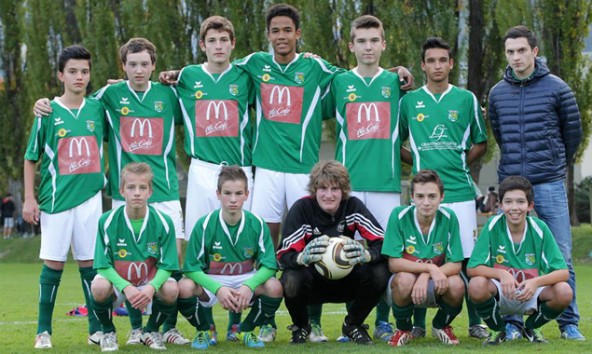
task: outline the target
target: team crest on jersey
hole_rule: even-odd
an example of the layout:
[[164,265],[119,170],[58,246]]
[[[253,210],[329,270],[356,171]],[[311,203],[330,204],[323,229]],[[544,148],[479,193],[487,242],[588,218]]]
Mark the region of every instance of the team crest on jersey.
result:
[[421,108],[425,108],[425,106],[423,102],[424,101],[417,101],[416,104],[415,108],[417,109]]
[[54,126],[60,125],[65,123],[64,122],[61,117],[58,117],[54,119]]
[[501,264],[505,262],[505,259],[503,255],[499,254],[495,257],[495,259],[497,263]]
[[391,88],[389,87],[382,87],[381,91],[381,95],[386,98],[390,98],[391,96]]
[[525,256],[525,260],[526,264],[530,266],[534,265],[535,261],[536,261],[535,254],[531,254],[533,253],[529,254],[526,254]]
[[295,82],[299,84],[302,84],[304,81],[304,73],[302,72],[296,72],[294,78]]
[[412,245],[410,245],[406,247],[406,252],[409,254],[414,254],[415,252],[415,247]]
[[203,86],[201,82],[202,81],[196,81],[194,87],[192,88],[196,89],[204,87]]
[[163,102],[161,101],[154,101],[154,110],[159,113],[163,111]]
[[262,75],[262,81],[264,82],[268,82],[270,80],[271,76],[269,74],[266,74]]
[[230,84],[232,85],[229,85],[229,93],[234,96],[237,96],[239,94],[239,90],[238,85],[234,84]]
[[247,258],[252,258],[254,256],[255,252],[254,248],[250,247],[244,247],[243,250],[243,256]]
[[453,110],[449,110],[448,113],[448,119],[452,122],[456,122],[458,119],[458,111]]
[[433,244],[433,250],[435,254],[441,255],[444,251],[443,247],[442,242],[438,242],[438,243]]
[[122,107],[120,111],[120,112],[122,115],[126,115],[129,114],[130,110],[128,107]]
[[91,132],[94,132],[95,130],[95,122],[91,120],[92,121],[86,121],[86,125],[87,129]]
[[197,100],[198,98],[198,100],[202,98],[203,96],[203,92],[201,90],[197,90],[199,91],[196,91],[194,95]]
[[63,128],[61,128],[60,130],[59,128],[57,135],[60,137],[65,137],[68,132],[69,131]]
[[129,98],[125,97],[122,97],[120,101],[120,104],[125,105],[129,104]]
[[124,249],[120,249],[118,252],[118,256],[121,258],[125,258],[128,254],[128,252]]
[[151,255],[157,255],[158,251],[158,246],[157,242],[148,242],[146,246],[147,247],[146,251]]

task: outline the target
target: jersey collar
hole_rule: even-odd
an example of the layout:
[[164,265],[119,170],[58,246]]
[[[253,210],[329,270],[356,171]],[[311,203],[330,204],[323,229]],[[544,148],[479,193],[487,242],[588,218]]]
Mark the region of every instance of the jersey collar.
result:
[[236,236],[237,237],[233,240],[232,236],[229,231],[225,221],[224,222],[222,214],[222,209],[220,209],[219,212],[219,222],[224,232],[233,246],[236,246],[241,234],[244,227],[245,220],[245,216],[244,211],[241,211],[241,218],[239,227]]
[[421,88],[437,103],[438,103],[451,91],[454,86],[452,84],[448,84],[448,88],[440,95],[439,99],[436,99],[436,98],[432,92],[428,89],[427,85],[425,85]]
[[73,118],[77,119],[80,113],[85,105],[86,101],[86,98],[83,98],[83,100],[81,104],[78,108],[78,110],[76,114],[75,114],[60,101],[59,97],[55,97],[54,100],[54,102],[64,109],[68,111],[73,117]]
[[367,87],[371,86],[374,80],[382,74],[384,70],[383,68],[379,67],[377,72],[372,78],[368,84],[365,79],[359,74],[358,67],[355,67],[355,68],[351,70],[353,74],[359,78]]
[[217,79],[214,78],[214,77],[208,69],[207,64],[208,63],[205,63],[201,65],[201,67],[205,74],[207,74],[213,81],[217,83],[226,73],[230,71],[233,67],[232,63],[230,63],[228,67],[221,73],[219,75]]
[[146,210],[142,226],[137,236],[136,235],[131,224],[131,222],[129,218],[125,209],[125,204],[121,207],[123,208],[122,213],[123,211],[125,221],[128,228],[133,236],[134,241],[138,244],[142,236],[144,231],[146,230],[149,217],[149,213],[150,211],[148,207],[149,206],[146,206]]
[[151,81],[148,81],[148,83],[147,88],[142,97],[142,99],[141,100],[132,87],[128,79],[126,82],[126,83],[130,92],[139,102],[143,102],[143,100],[147,97],[148,93],[151,89]]

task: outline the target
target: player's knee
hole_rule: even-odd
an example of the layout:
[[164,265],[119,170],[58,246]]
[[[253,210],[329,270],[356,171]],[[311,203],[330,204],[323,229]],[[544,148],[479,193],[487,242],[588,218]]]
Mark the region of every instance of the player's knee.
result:
[[273,278],[268,279],[263,285],[264,294],[269,297],[276,298],[283,297],[283,289],[282,285],[276,278],[272,277]]
[[479,276],[471,278],[469,284],[468,289],[470,300],[479,303],[483,302],[489,298],[490,296],[488,288],[489,288],[489,284],[490,280],[487,278]]
[[571,288],[567,282],[561,282],[554,285],[553,286],[554,293],[557,300],[558,305],[562,308],[567,308],[571,302],[573,298],[573,292]]
[[452,297],[456,299],[464,297],[465,289],[464,283],[460,277],[460,276],[455,275],[457,276],[452,276],[448,278],[449,288],[448,286],[448,291]]
[[179,289],[176,281],[172,280],[167,280],[161,287],[159,291],[159,299],[163,302],[167,304],[173,304],[177,300],[179,293]]
[[100,302],[106,301],[112,292],[112,285],[107,279],[100,277],[95,277],[91,284],[91,292],[94,300]]
[[195,296],[197,291],[197,285],[192,279],[188,278],[182,278],[178,283],[178,297],[181,298],[189,298]]
[[407,292],[412,289],[414,285],[416,280],[416,276],[410,273],[404,272],[399,272],[394,276],[391,284],[391,288],[395,291],[399,292],[399,293],[403,292]]
[[303,284],[302,279],[299,273],[304,270],[298,270],[286,269],[283,273],[281,279],[281,284],[283,288],[283,293],[285,297],[292,298],[296,297],[300,291]]

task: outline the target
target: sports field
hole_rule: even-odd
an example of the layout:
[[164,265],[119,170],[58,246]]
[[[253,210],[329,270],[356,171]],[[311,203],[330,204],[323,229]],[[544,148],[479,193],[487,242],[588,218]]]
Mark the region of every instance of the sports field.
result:
[[[578,285],[578,302],[582,318],[580,324],[583,333],[589,340],[585,342],[571,342],[559,338],[559,332],[555,323],[550,323],[543,328],[543,333],[551,343],[537,345],[521,341],[504,343],[499,347],[482,348],[480,340],[469,339],[467,335],[466,316],[465,311],[452,323],[461,343],[457,348],[445,347],[431,337],[415,341],[403,348],[392,348],[381,342],[370,348],[350,343],[338,343],[334,340],[340,333],[341,324],[344,316],[344,306],[339,304],[329,304],[324,306],[323,325],[324,332],[330,339],[329,343],[309,343],[297,346],[289,344],[290,333],[286,328],[290,323],[289,315],[282,304],[277,319],[279,331],[276,342],[268,345],[261,351],[296,354],[303,353],[359,353],[363,352],[382,353],[395,351],[399,353],[425,353],[431,351],[442,353],[506,353],[511,352],[532,353],[590,353],[592,349],[592,264],[578,264],[576,268]],[[32,353],[36,328],[38,281],[41,263],[33,263],[39,248],[39,237],[27,240],[0,240],[0,321],[0,353]],[[48,351],[55,353],[99,353],[100,347],[86,345],[86,317],[69,317],[64,314],[74,307],[84,304],[77,267],[74,263],[68,263],[65,269],[58,295],[54,314],[52,343],[54,347]],[[248,349],[237,343],[224,342],[227,314],[216,306],[215,317],[219,330],[220,344],[207,350],[211,353],[252,353],[255,349]],[[118,329],[118,338],[120,343],[120,352],[153,352],[146,347],[121,345],[126,340],[129,324],[127,317],[116,317],[115,322]],[[180,318],[178,328],[188,337],[193,336],[193,331],[184,318]],[[168,352],[184,352],[195,351],[188,346],[183,347],[168,345]],[[366,321],[373,329],[374,313]],[[11,263],[5,263],[8,257],[3,257],[8,251],[12,254],[8,259]],[[432,309],[428,314],[429,319],[434,313]]]

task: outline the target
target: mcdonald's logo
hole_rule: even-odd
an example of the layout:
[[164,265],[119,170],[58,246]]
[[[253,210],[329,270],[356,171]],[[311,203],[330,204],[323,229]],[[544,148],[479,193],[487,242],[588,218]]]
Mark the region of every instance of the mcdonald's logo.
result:
[[362,122],[363,115],[363,111],[365,114],[366,122],[370,122],[374,119],[376,122],[380,122],[379,111],[378,113],[378,108],[375,103],[365,104],[367,103],[361,103],[358,110],[357,119],[358,123]]
[[210,120],[211,116],[212,108],[213,110],[215,115],[214,116],[215,120],[220,118],[220,114],[223,110],[224,116],[224,120],[228,120],[228,110],[224,101],[217,101],[211,100],[213,101],[209,101],[206,112],[206,120]]
[[[291,97],[290,90],[286,87],[274,86],[271,91],[271,93],[269,99],[269,104],[274,104],[272,103],[277,102],[277,104],[282,104],[283,102],[284,94],[286,97],[286,104],[291,107]],[[274,102],[274,97],[276,97],[277,95],[278,100]]]
[[[79,139],[75,137],[70,139],[70,141],[68,153],[69,158],[77,157],[79,156],[83,156],[83,152],[87,152],[84,156],[90,157],[91,155],[90,148],[88,142],[84,136]],[[78,153],[75,155],[73,154],[73,150],[74,146],[76,149],[74,150]],[[83,149],[84,146],[84,151]]]
[[142,137],[144,136],[144,131],[145,127],[147,128],[148,138],[152,138],[153,137],[153,133],[152,126],[149,120],[145,119],[135,118],[132,124],[131,128],[130,137],[135,137],[136,127],[138,127],[139,132],[139,136]]
[[134,262],[130,262],[128,267],[127,278],[128,280],[137,279],[144,279],[148,277],[148,265],[144,262],[140,262],[136,263]]

